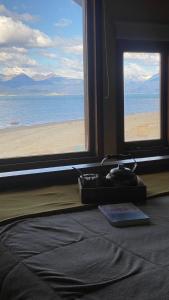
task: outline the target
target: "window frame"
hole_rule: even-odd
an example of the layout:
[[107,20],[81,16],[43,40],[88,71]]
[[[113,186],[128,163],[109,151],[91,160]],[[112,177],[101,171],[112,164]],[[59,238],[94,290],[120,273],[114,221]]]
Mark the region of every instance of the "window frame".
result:
[[[168,66],[169,46],[169,42],[163,42],[144,40],[125,40],[119,39],[117,42],[117,54],[116,52],[117,62],[116,66],[117,74],[117,96],[118,102],[117,109],[118,119],[119,137],[117,141],[119,153],[132,153],[135,157],[139,157],[151,155],[162,155],[168,152],[168,121],[169,117],[168,112],[168,89],[167,85],[168,79]],[[124,89],[123,66],[123,52],[145,52],[149,53],[158,52],[161,54],[161,78],[160,83],[161,117],[161,139],[155,140],[135,141],[125,142],[124,139]]]
[[74,164],[90,163],[98,161],[103,156],[103,117],[102,96],[103,92],[102,88],[103,84],[102,71],[102,38],[101,34],[102,30],[101,21],[101,13],[102,9],[100,0],[84,0],[84,6],[83,8],[84,16],[83,20],[84,24],[84,75],[85,96],[84,94],[85,108],[85,126],[88,136],[88,151],[42,155],[12,158],[0,159],[0,172],[9,171],[31,169],[58,166],[62,166]]

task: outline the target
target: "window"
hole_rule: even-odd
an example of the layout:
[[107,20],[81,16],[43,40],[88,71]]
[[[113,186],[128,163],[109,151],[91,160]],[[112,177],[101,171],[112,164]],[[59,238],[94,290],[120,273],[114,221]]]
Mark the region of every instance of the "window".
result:
[[97,92],[102,87],[96,83],[99,76],[99,67],[101,63],[97,61],[98,52],[101,59],[99,47],[96,48],[99,44],[95,25],[98,21],[98,1],[79,0],[45,1],[23,1],[15,0],[11,2],[1,1],[0,10],[0,24],[1,28],[0,47],[0,154],[1,164],[34,163],[43,161],[47,166],[49,161],[53,162],[75,159],[85,160],[85,156],[89,160],[99,155],[98,144],[99,143],[101,122],[97,122],[100,114]]
[[154,53],[124,52],[123,57],[124,83],[124,142],[134,141],[149,140],[157,139],[157,140],[161,138],[160,125],[161,121],[160,94],[160,79],[161,75],[160,68],[161,64],[160,60],[160,53]]
[[155,147],[165,147],[167,144],[167,114],[166,116],[167,108],[167,62],[168,57],[167,48],[168,48],[167,43],[157,42],[155,43],[147,41],[119,41],[118,53],[119,73],[119,89],[118,93],[119,99],[120,129],[119,145],[122,151],[134,151],[148,149]]

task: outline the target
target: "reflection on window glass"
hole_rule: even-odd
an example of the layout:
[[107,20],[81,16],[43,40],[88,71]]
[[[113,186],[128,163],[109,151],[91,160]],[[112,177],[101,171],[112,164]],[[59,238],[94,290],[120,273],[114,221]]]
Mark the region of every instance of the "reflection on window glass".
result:
[[50,0],[46,1],[38,0],[14,0],[10,1],[2,0],[0,6],[0,26],[1,30],[0,39],[0,158],[4,158],[62,153],[85,151],[85,144],[84,105],[83,46],[83,0]]
[[161,138],[160,127],[160,59],[160,53],[155,53],[125,52],[123,55],[124,81],[124,136],[126,142],[131,141],[137,141],[159,139]]

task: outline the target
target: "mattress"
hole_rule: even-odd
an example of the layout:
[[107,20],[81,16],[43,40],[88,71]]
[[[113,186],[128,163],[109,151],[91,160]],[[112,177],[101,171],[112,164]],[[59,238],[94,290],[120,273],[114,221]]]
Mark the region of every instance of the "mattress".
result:
[[9,222],[0,226],[0,300],[9,300],[44,300],[53,299],[84,300],[132,300],[160,300],[169,299],[169,196],[163,196],[149,201],[144,205],[140,207],[151,219],[150,225],[117,228],[112,226],[97,208],[76,210],[72,212],[52,214],[47,216],[31,217]]

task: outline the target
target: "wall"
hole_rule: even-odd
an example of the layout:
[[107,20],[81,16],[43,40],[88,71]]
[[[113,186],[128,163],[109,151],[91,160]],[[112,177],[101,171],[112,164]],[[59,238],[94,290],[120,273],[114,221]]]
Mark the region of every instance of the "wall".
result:
[[[105,77],[104,100],[104,129],[105,151],[106,154],[114,153],[115,154],[117,150],[116,140],[118,135],[118,119],[117,110],[118,100],[116,96],[117,77],[116,70],[116,59],[115,55],[116,51],[116,23],[119,22],[130,22],[141,24],[157,24],[155,25],[165,24],[169,25],[169,1],[167,0],[103,0],[103,37],[104,41],[103,50],[103,59],[105,70]],[[136,36],[139,29],[139,24],[135,33]],[[109,92],[108,89],[108,84],[107,73],[109,78]],[[133,31],[134,29],[134,23],[133,25]],[[112,143],[109,142],[111,139]],[[144,32],[141,34],[144,35]],[[146,32],[146,26],[145,29]]]

